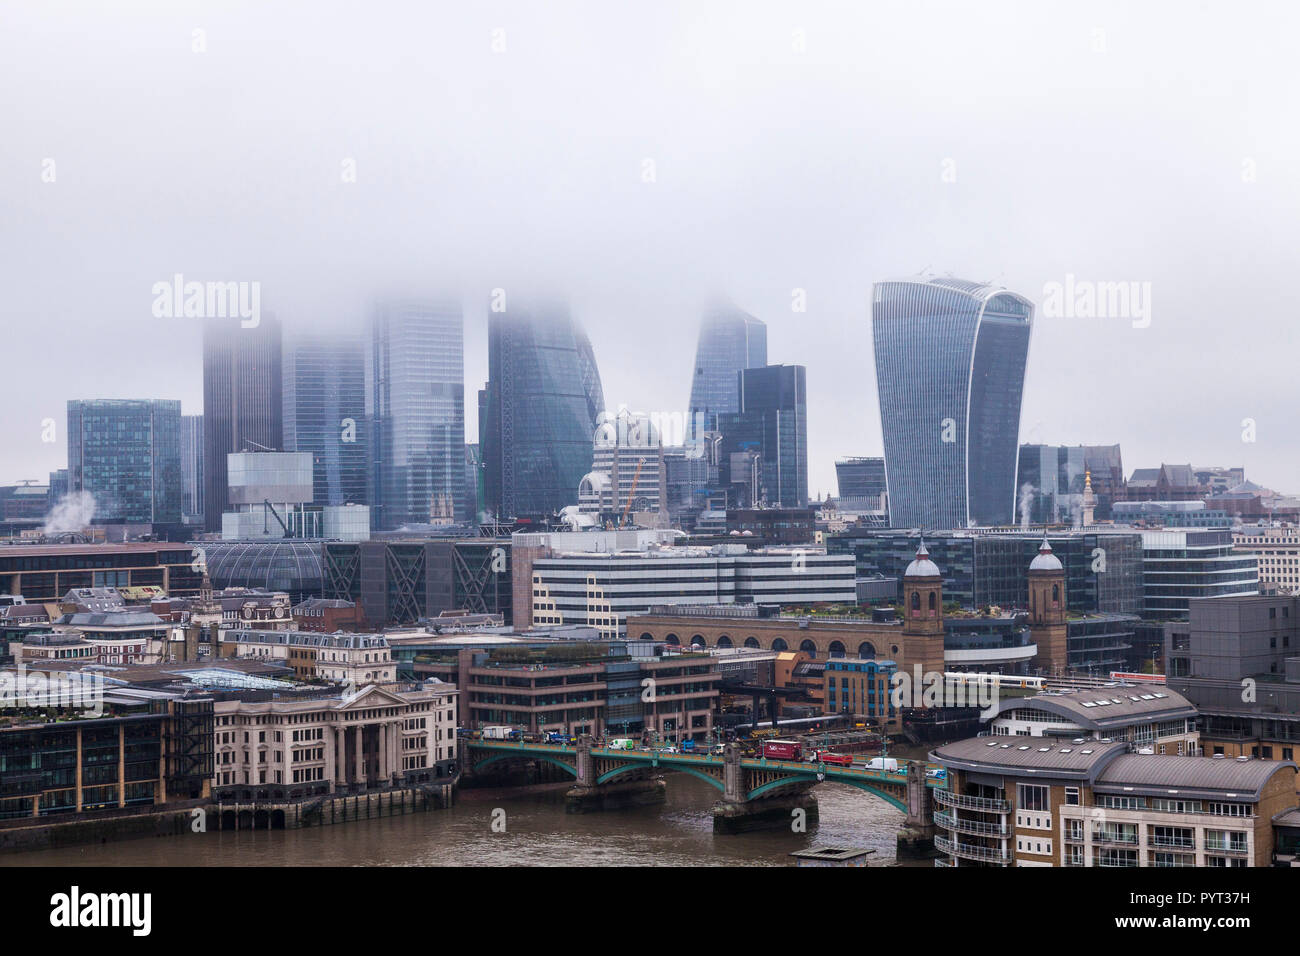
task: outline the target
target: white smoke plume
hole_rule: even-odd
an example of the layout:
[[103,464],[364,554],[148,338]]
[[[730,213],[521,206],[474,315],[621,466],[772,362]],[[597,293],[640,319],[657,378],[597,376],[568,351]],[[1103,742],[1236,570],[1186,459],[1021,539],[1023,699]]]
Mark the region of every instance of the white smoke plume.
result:
[[64,496],[52,509],[45,520],[43,531],[46,535],[82,531],[89,525],[95,514],[96,506],[94,498],[88,491],[78,491]]
[[1034,494],[1034,487],[1031,483],[1027,482],[1021,486],[1020,493],[1020,505],[1019,505],[1021,528],[1024,529],[1028,528],[1030,521],[1031,507]]

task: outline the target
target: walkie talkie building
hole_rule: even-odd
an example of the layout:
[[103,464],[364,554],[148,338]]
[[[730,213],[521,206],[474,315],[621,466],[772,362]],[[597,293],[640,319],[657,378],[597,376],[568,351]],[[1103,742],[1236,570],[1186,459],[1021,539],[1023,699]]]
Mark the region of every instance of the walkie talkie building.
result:
[[984,284],[947,277],[879,282],[873,288],[872,327],[891,526],[946,529],[1009,524],[1013,521],[1020,412],[1033,306],[1024,296]]

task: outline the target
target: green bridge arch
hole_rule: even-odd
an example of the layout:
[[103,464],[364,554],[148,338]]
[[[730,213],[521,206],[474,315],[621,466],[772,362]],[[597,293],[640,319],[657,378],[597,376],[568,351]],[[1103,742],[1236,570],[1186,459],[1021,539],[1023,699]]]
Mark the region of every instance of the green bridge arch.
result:
[[[656,762],[637,762],[614,768],[598,776],[596,783],[603,784],[616,777],[627,772],[647,767],[657,768],[661,766]],[[690,767],[674,765],[662,767],[666,769],[689,774],[707,782],[720,791],[725,791],[725,784],[717,778]]]
[[577,767],[552,756],[535,752],[505,752],[496,754],[474,764],[474,769],[478,770],[488,765],[502,760],[517,759],[531,759],[540,760],[561,768],[576,778],[577,774]]

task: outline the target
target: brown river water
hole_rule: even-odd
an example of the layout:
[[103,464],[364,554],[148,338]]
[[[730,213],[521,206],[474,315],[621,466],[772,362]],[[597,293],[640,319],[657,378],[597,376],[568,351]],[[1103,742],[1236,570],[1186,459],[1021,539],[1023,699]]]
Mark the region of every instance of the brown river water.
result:
[[[819,821],[808,823],[808,833],[795,833],[788,829],[714,836],[710,812],[718,792],[706,782],[682,773],[667,773],[666,802],[657,806],[583,814],[566,814],[563,795],[567,785],[528,789],[460,791],[455,807],[445,810],[297,830],[220,832],[131,840],[85,847],[13,853],[0,856],[0,866],[554,866],[577,865],[682,866],[792,866],[790,852],[821,844],[874,849],[871,866],[895,865],[895,836],[904,815],[878,798],[847,785],[824,782],[813,790],[819,805]],[[493,832],[492,820],[504,811],[505,832]],[[908,866],[933,866],[909,861]]]

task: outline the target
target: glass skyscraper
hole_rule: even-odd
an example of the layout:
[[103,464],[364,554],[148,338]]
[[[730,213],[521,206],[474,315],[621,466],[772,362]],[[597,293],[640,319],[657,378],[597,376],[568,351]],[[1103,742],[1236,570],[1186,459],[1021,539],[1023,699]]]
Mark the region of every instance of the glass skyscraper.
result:
[[278,319],[264,314],[258,326],[244,329],[238,319],[209,319],[204,322],[203,345],[204,367],[204,413],[203,490],[204,526],[208,531],[221,531],[222,513],[228,509],[227,456],[231,452],[281,450],[283,438],[282,413],[282,332]]
[[718,415],[718,429],[723,435],[721,450],[729,484],[738,486],[744,484],[734,470],[746,451],[757,451],[761,470],[758,500],[728,502],[743,507],[754,507],[761,504],[797,508],[806,506],[808,497],[807,450],[806,372],[802,365],[773,365],[762,368],[745,369],[738,372],[739,412]]
[[286,338],[284,349],[283,397],[284,451],[309,452],[313,457],[313,502],[318,505],[367,504],[369,433],[366,417],[365,354],[363,339],[358,336],[294,335]]
[[486,421],[482,431],[486,508],[500,518],[549,515],[577,502],[579,482],[592,469],[595,426],[604,408],[603,390],[591,345],[585,332],[563,304],[541,304],[489,315],[489,380],[485,398]]
[[203,416],[182,416],[181,427],[182,514],[185,519],[201,519],[204,513],[203,498]]
[[944,529],[1011,524],[1014,515],[1018,439],[1022,392],[1034,305],[1025,297],[988,285],[951,278],[878,282],[873,293],[872,328],[888,487],[891,526]]
[[471,520],[472,499],[466,486],[463,318],[460,303],[444,302],[387,304],[378,309],[372,324],[367,376],[371,392],[369,411],[373,417],[372,504],[377,530],[393,530],[408,524],[449,524]]
[[717,430],[718,415],[739,412],[738,373],[742,370],[767,366],[767,344],[766,327],[763,322],[731,305],[716,305],[706,312],[700,328],[690,397],[688,434],[695,436],[698,422],[706,432]]
[[95,501],[94,523],[181,524],[182,481],[180,454],[181,402],[166,400],[71,400],[67,405],[69,475],[70,491],[91,493]]

